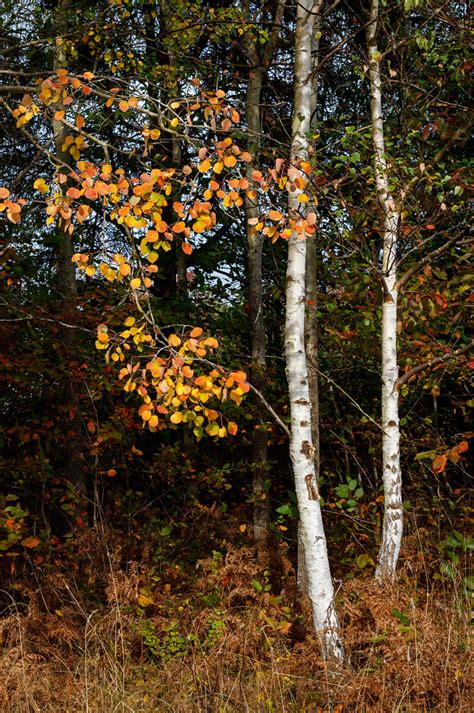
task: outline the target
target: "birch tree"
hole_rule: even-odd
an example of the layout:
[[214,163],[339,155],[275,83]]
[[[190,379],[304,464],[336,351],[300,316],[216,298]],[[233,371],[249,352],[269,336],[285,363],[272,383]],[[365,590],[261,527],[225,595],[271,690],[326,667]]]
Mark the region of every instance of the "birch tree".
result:
[[[318,351],[318,320],[317,313],[318,303],[317,276],[317,250],[316,233],[307,236],[306,247],[305,286],[306,296],[305,333],[305,347],[307,360],[309,392],[310,391],[312,440],[314,451],[314,463],[316,480],[319,485],[320,469],[320,434],[319,423],[320,417],[319,406]],[[312,76],[311,115],[310,127],[314,134],[317,122],[318,70],[321,21],[321,13],[323,5],[323,0],[319,0],[315,5],[313,11],[315,15],[312,40],[312,63],[313,67]],[[304,568],[304,554],[302,541],[299,533],[298,538],[298,589],[306,594],[307,584]],[[314,203],[309,209],[315,212],[317,207]]]
[[377,43],[377,32],[379,20],[379,0],[372,0],[367,35],[369,62],[370,100],[375,179],[378,200],[382,217],[383,252],[382,259],[382,277],[384,292],[382,311],[382,454],[384,497],[384,513],[382,539],[377,562],[376,578],[380,580],[394,580],[402,538],[403,526],[402,482],[400,458],[399,394],[397,348],[397,314],[398,292],[396,267],[398,230],[400,214],[396,201],[389,188],[389,171],[385,151],[385,145],[380,61],[381,57]]
[[306,241],[295,227],[298,221],[305,217],[304,202],[300,201],[306,179],[300,163],[309,161],[309,134],[311,120],[312,72],[311,52],[315,18],[314,10],[317,4],[310,0],[301,0],[297,8],[295,59],[295,90],[290,159],[291,163],[292,179],[289,183],[288,207],[290,223],[293,227],[288,243],[285,342],[287,377],[288,381],[291,423],[290,448],[300,520],[301,537],[304,549],[308,596],[311,601],[314,625],[322,646],[323,655],[327,658],[343,662],[343,651],[334,601],[334,595],[314,462],[314,451],[311,423],[311,410],[304,328],[305,320],[305,291]]

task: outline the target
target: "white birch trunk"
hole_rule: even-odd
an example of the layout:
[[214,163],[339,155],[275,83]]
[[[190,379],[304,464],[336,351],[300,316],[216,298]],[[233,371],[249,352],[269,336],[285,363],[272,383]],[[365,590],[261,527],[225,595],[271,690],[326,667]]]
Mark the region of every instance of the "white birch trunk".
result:
[[401,543],[403,528],[402,482],[400,463],[400,445],[397,343],[397,301],[398,297],[396,263],[399,211],[389,189],[388,169],[385,154],[380,64],[380,54],[377,47],[377,31],[379,8],[378,0],[372,0],[370,22],[367,32],[369,59],[369,72],[371,95],[371,116],[376,186],[383,219],[383,248],[382,275],[384,283],[384,297],[382,309],[382,401],[384,513],[382,539],[376,571],[376,579],[394,581]]
[[[293,467],[300,520],[301,539],[304,547],[308,594],[311,601],[314,625],[321,643],[323,655],[327,658],[343,662],[343,649],[339,633],[339,626],[334,604],[334,593],[315,471],[311,426],[311,408],[304,334],[305,312],[305,288],[306,242],[294,230],[289,239],[287,274],[285,342],[287,374],[289,391],[291,422],[290,454]],[[295,62],[295,94],[292,132],[291,163],[295,169],[301,160],[308,161],[309,151],[308,133],[310,128],[312,83],[311,45],[314,25],[313,0],[300,0],[297,11]],[[296,220],[301,214],[301,204],[298,200],[298,194],[304,192],[299,188],[289,192],[288,206],[290,219]]]
[[[320,475],[319,385],[318,370],[319,361],[318,336],[318,324],[317,311],[318,307],[317,278],[317,246],[316,233],[307,237],[306,246],[306,288],[305,340],[312,423],[312,443],[314,450],[315,475],[318,486]],[[314,131],[317,121],[318,76],[319,46],[323,0],[319,0],[313,6],[314,19],[312,37],[312,73],[311,113],[310,130]],[[303,594],[307,594],[307,581],[304,562],[304,549],[300,534],[298,533],[297,583],[299,591]],[[307,210],[316,212],[317,206],[310,203]]]

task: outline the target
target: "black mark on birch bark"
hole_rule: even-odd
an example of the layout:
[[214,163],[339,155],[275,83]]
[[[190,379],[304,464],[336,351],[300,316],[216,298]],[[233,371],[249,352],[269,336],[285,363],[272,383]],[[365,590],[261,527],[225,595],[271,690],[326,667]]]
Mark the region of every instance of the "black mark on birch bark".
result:
[[314,459],[314,447],[307,441],[303,441],[301,447],[300,451],[304,456],[310,460]]
[[319,500],[318,490],[317,489],[314,476],[311,474],[307,474],[304,478],[307,487],[308,495],[308,500]]

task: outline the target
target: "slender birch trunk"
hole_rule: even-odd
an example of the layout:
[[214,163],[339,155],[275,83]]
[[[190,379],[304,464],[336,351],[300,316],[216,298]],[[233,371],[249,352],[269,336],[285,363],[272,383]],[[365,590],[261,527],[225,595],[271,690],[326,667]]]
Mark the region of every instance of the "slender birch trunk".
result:
[[[317,311],[318,305],[317,282],[317,242],[316,233],[307,236],[305,279],[306,303],[305,328],[305,346],[307,361],[308,379],[311,407],[311,414],[312,440],[314,451],[314,463],[316,480],[319,485],[320,471],[320,431],[319,388],[318,367],[319,363],[318,350],[318,324]],[[313,10],[315,14],[312,42],[313,71],[312,80],[311,111],[311,129],[316,128],[317,118],[318,74],[318,57],[321,23],[321,13],[323,5],[323,0],[319,0]],[[304,548],[299,532],[298,537],[298,552],[297,575],[298,589],[302,594],[307,594],[307,581],[304,564]],[[307,210],[316,211],[317,206],[311,203]]]
[[[311,428],[311,409],[304,335],[305,311],[305,286],[306,242],[294,229],[288,241],[285,342],[287,376],[288,382],[291,420],[290,455],[292,461],[300,520],[301,534],[305,555],[305,566],[308,585],[308,595],[311,601],[314,625],[321,642],[323,655],[327,658],[342,662],[344,654],[339,632],[339,626],[334,603],[334,594],[314,464],[314,451]],[[299,162],[308,160],[309,154],[308,132],[310,128],[311,110],[311,74],[312,70],[311,49],[315,16],[313,12],[317,4],[311,0],[300,0],[297,9],[295,60],[295,93],[292,131],[291,160],[292,168],[298,170]],[[290,222],[301,218],[301,205],[297,196],[304,191],[293,182],[294,190],[290,184],[288,204]],[[298,171],[299,179],[303,180],[304,172]]]
[[382,538],[376,571],[376,579],[394,581],[401,543],[403,528],[402,482],[400,460],[399,398],[397,348],[397,305],[398,293],[396,269],[397,238],[400,213],[395,201],[389,190],[388,168],[385,153],[380,61],[380,55],[377,45],[377,32],[379,16],[379,0],[372,0],[370,18],[367,34],[371,99],[371,116],[376,187],[383,220],[383,244],[382,277],[384,285],[384,297],[382,309],[382,435],[384,502],[384,514]]

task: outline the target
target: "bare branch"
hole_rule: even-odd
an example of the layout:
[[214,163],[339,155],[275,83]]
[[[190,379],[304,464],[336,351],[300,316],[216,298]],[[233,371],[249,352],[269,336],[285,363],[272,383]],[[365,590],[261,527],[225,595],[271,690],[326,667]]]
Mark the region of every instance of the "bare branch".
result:
[[403,374],[397,381],[397,386],[398,388],[408,381],[412,376],[425,370],[430,369],[449,360],[457,359],[471,350],[474,346],[474,339],[470,343],[459,349],[454,352],[449,353],[439,357],[434,358],[415,367],[414,367]]

